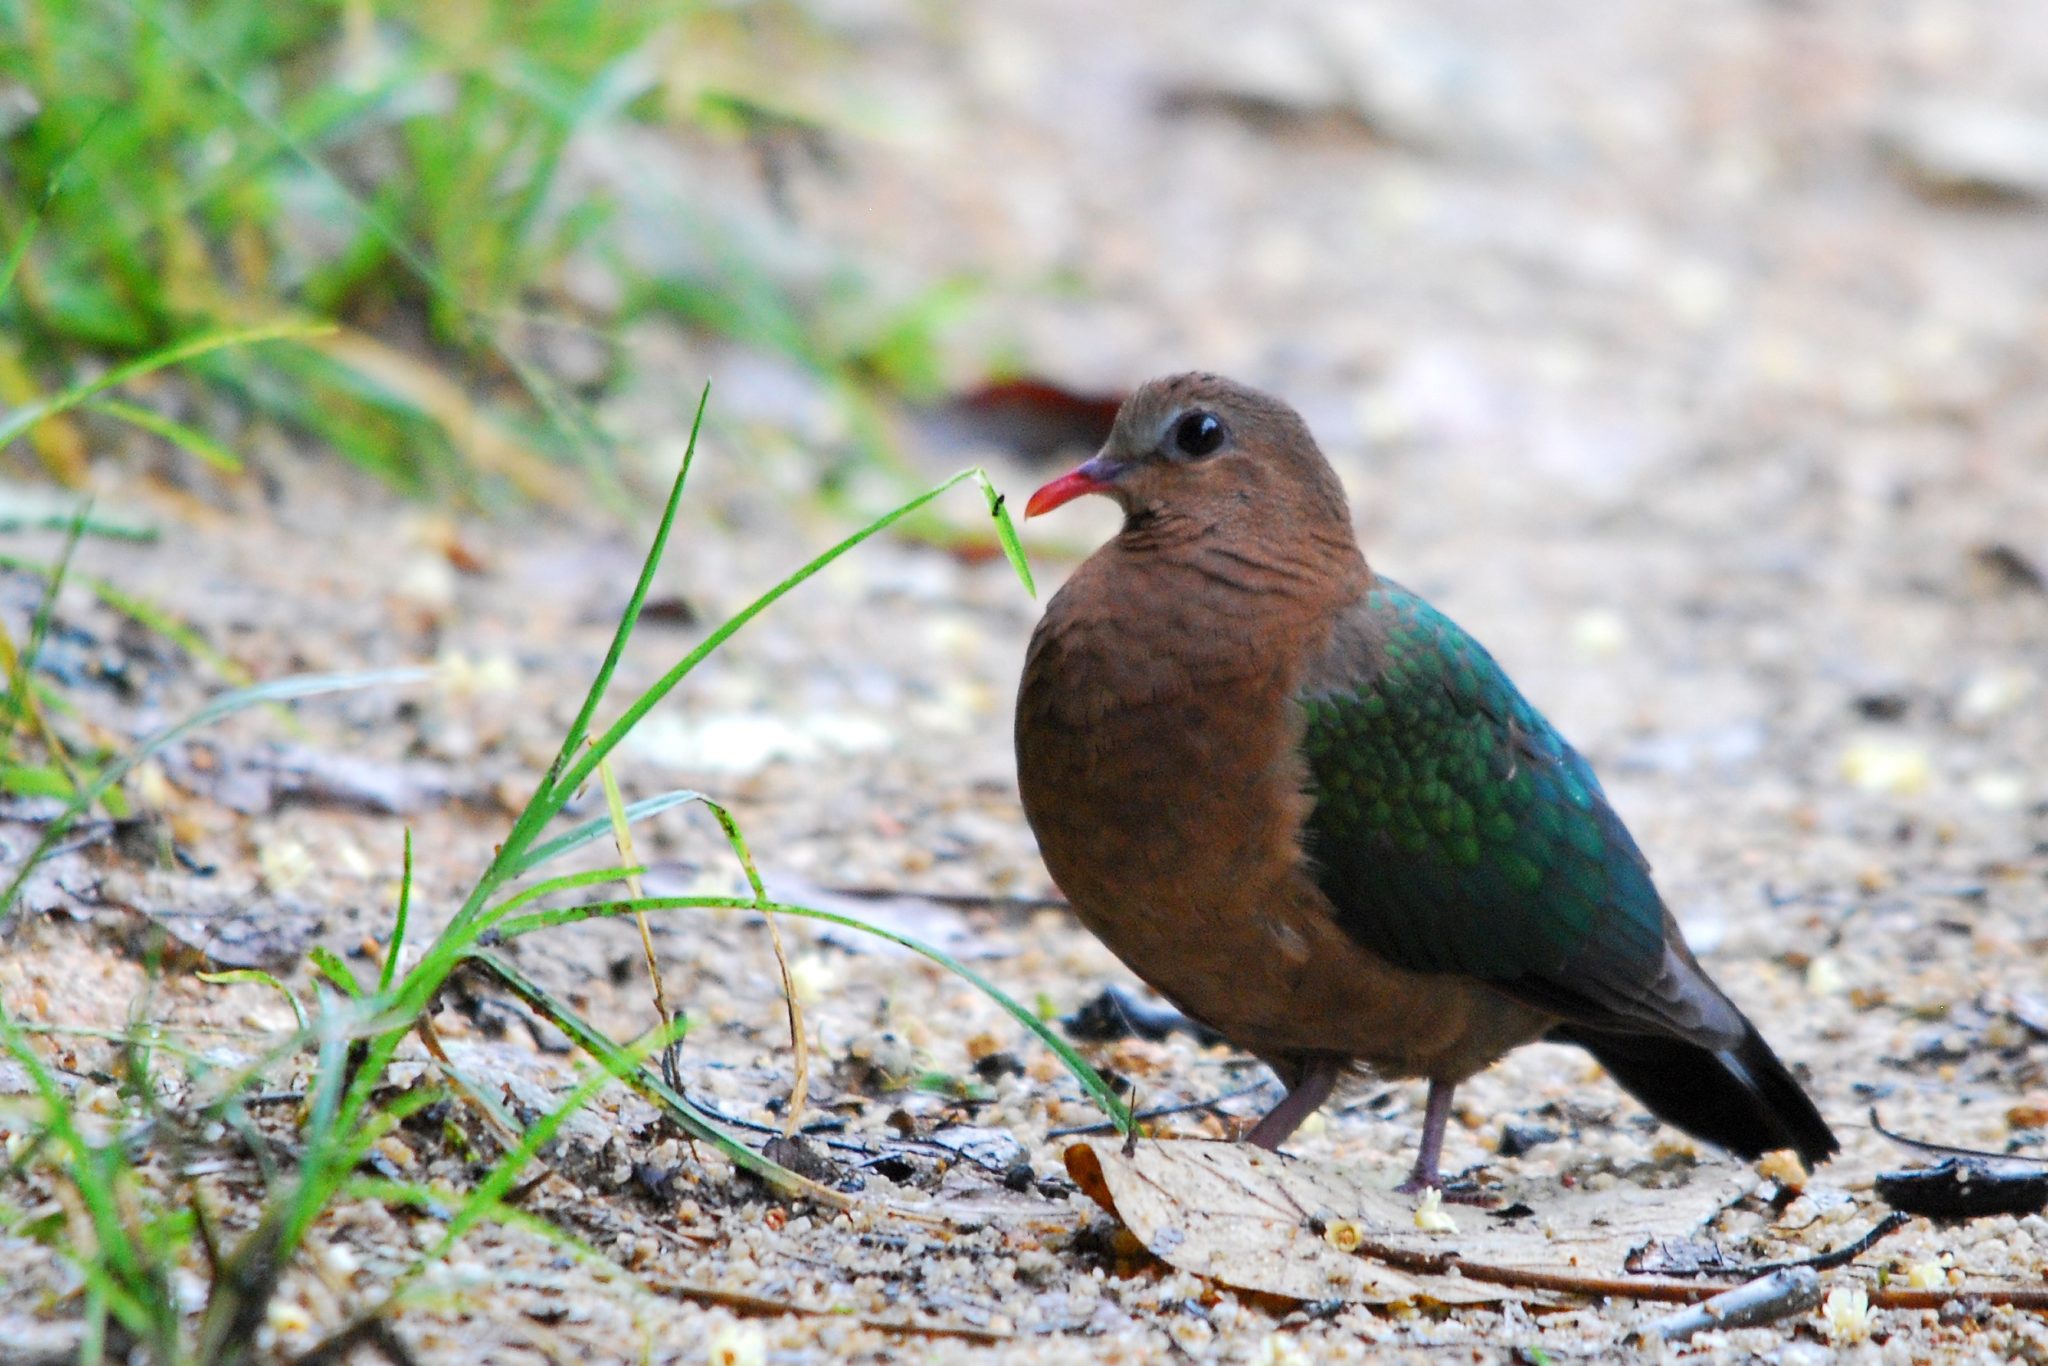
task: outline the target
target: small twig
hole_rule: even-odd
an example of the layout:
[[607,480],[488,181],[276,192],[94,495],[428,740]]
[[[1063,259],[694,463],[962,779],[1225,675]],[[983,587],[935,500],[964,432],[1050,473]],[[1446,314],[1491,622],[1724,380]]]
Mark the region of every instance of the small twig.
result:
[[2048,1166],[2048,1158],[2012,1153],[1998,1152],[1944,1144],[1912,1138],[1888,1129],[1880,1120],[1877,1109],[1873,1104],[1869,1112],[1870,1123],[1876,1132],[1899,1146],[1924,1153],[1984,1160],[1988,1162],[2017,1164],[2035,1167]]
[[[1493,1265],[1466,1260],[1454,1252],[1427,1253],[1369,1241],[1359,1247],[1359,1253],[1401,1270],[1439,1276],[1454,1271],[1468,1280],[1587,1296],[1684,1303],[1710,1299],[1720,1292],[1712,1285],[1678,1280],[1584,1275],[1511,1265]],[[1887,1287],[1871,1290],[1869,1300],[1877,1308],[1938,1309],[1951,1301],[1963,1300],[2030,1310],[2048,1309],[2048,1287],[2016,1286],[1977,1288],[1963,1287],[1947,1290],[1918,1290]],[[1786,1268],[1793,1273],[1811,1268]]]
[[[1133,1114],[1133,1122],[1143,1122],[1184,1113],[1206,1111],[1222,1115],[1221,1105],[1225,1102],[1258,1092],[1266,1088],[1267,1083],[1260,1082],[1210,1098],[1173,1105]],[[1092,1124],[1049,1130],[1046,1137],[1052,1139],[1114,1132],[1117,1126],[1113,1122],[1105,1121]]]
[[1912,1215],[1895,1210],[1888,1213],[1860,1238],[1842,1248],[1805,1258],[1758,1264],[1711,1272],[1707,1274],[1737,1274],[1757,1277],[1796,1269],[1826,1270],[1846,1265],[1881,1240],[1911,1222]]
[[1975,1289],[1966,1285],[1952,1290],[1926,1290],[1892,1287],[1874,1290],[1869,1295],[1869,1303],[1877,1309],[1939,1310],[1950,1303],[1959,1301],[1994,1306],[2004,1306],[2038,1313],[2048,1311],[2048,1287],[2019,1287]]
[[364,1346],[374,1347],[394,1366],[415,1366],[416,1359],[391,1327],[386,1315],[391,1306],[389,1302],[384,1302],[354,1318],[304,1352],[291,1359],[291,1366],[341,1366],[356,1348]]
[[245,1109],[253,1109],[279,1105],[296,1104],[303,1102],[306,1097],[305,1091],[301,1089],[256,1092],[237,1098],[237,1103]]
[[730,1309],[738,1314],[757,1317],[804,1316],[855,1322],[863,1327],[882,1332],[992,1344],[1016,1341],[1015,1334],[971,1327],[928,1324],[847,1314],[839,1309],[809,1307],[741,1292],[676,1282],[657,1282],[649,1280],[644,1283],[656,1293]]
[[1037,913],[1048,910],[1070,911],[1071,904],[1061,897],[1006,897],[967,893],[955,893],[869,886],[845,886],[827,885],[822,890],[847,898],[876,901],[897,899],[919,901],[961,910],[987,910],[1016,915]]
[[1817,1271],[1809,1267],[1784,1267],[1656,1321],[1641,1331],[1644,1338],[1670,1342],[1687,1340],[1700,1331],[1761,1326],[1811,1309],[1821,1301],[1821,1280]]

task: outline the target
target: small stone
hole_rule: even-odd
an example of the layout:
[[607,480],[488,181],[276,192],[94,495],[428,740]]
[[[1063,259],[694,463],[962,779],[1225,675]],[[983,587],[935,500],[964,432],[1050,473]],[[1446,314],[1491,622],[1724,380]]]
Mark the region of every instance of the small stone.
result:
[[1604,659],[1616,657],[1629,646],[1630,636],[1628,624],[1620,614],[1607,609],[1590,609],[1576,614],[1569,627],[1571,641],[1583,653],[1591,658]]
[[1457,1233],[1457,1225],[1450,1215],[1442,1209],[1442,1190],[1432,1187],[1425,1191],[1414,1213],[1414,1225],[1423,1232],[1439,1233]]
[[1813,995],[1826,996],[1840,993],[1846,987],[1846,981],[1836,960],[1826,954],[1815,958],[1809,963],[1806,973],[1806,988]]
[[2035,1129],[2048,1128],[2048,1094],[2036,1092],[2029,1095],[2008,1109],[2005,1117],[2009,1126],[2014,1129]]
[[1496,1150],[1499,1156],[1509,1158],[1520,1157],[1540,1145],[1557,1141],[1560,1135],[1557,1130],[1544,1125],[1509,1123],[1504,1125]]
[[1781,1149],[1766,1154],[1757,1163],[1758,1173],[1789,1191],[1798,1192],[1804,1189],[1809,1178],[1809,1173],[1798,1155],[1790,1149]]
[[417,1157],[412,1148],[403,1140],[395,1135],[386,1135],[375,1144],[378,1152],[399,1169],[407,1171],[412,1170],[417,1163]]
[[1924,791],[1932,780],[1932,767],[1925,748],[1893,737],[1868,736],[1854,742],[1843,751],[1840,763],[1841,774],[1854,786],[1862,790],[1896,796],[1910,796]]
[[1854,1345],[1869,1339],[1873,1325],[1873,1316],[1866,1291],[1860,1286],[1838,1285],[1830,1291],[1820,1310],[1823,1328],[1830,1342],[1838,1346]]
[[764,1366],[766,1358],[766,1339],[761,1329],[753,1324],[737,1323],[721,1327],[712,1337],[708,1346],[706,1359],[710,1366]]

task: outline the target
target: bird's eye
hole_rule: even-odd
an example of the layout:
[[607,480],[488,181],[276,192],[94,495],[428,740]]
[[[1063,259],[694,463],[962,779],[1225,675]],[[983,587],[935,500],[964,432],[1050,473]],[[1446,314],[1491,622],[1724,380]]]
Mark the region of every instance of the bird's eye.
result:
[[1176,425],[1174,438],[1177,448],[1186,455],[1199,458],[1213,454],[1223,445],[1226,433],[1222,423],[1212,413],[1197,410],[1188,414]]

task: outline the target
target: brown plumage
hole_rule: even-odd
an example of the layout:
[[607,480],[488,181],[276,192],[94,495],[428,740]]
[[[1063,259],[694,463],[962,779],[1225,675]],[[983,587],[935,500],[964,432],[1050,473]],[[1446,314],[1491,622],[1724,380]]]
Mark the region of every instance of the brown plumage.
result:
[[[1631,1086],[1663,1115],[1739,1150],[1791,1145],[1823,1158],[1834,1141],[1774,1055],[1692,960],[1591,776],[1476,645],[1397,586],[1378,586],[1356,542],[1342,488],[1298,416],[1281,402],[1212,375],[1181,375],[1147,383],[1124,405],[1102,454],[1033,496],[1033,516],[1083,493],[1105,492],[1122,506],[1126,524],[1053,597],[1029,647],[1015,720],[1020,792],[1047,866],[1085,925],[1160,993],[1274,1067],[1290,1093],[1250,1136],[1274,1147],[1326,1098],[1342,1070],[1361,1062],[1383,1076],[1433,1081],[1415,1183],[1432,1185],[1452,1087],[1514,1047],[1561,1026],[1620,1060],[1616,1076],[1677,1068],[1686,1086]],[[1487,955],[1503,932],[1535,933],[1556,964],[1498,964]],[[1496,890],[1526,867],[1584,894],[1508,897]],[[1423,644],[1464,670],[1401,693]],[[1435,767],[1441,757],[1448,782],[1397,790],[1386,774]],[[1730,1089],[1703,1118],[1692,1081],[1710,1071]],[[1460,822],[1497,843],[1459,838]]]

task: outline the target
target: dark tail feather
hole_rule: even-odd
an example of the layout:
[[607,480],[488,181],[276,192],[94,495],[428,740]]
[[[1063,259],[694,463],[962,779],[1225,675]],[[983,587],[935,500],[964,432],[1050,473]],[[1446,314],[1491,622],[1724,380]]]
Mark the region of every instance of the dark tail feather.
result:
[[1565,1024],[1551,1031],[1551,1039],[1579,1045],[1591,1052],[1620,1084],[1662,1120],[1749,1159],[1780,1148],[1794,1148],[1811,1168],[1839,1150],[1839,1143],[1807,1094],[1752,1025],[1739,1045],[1719,1052],[1670,1037],[1603,1033]]

